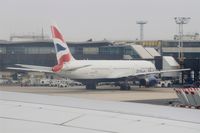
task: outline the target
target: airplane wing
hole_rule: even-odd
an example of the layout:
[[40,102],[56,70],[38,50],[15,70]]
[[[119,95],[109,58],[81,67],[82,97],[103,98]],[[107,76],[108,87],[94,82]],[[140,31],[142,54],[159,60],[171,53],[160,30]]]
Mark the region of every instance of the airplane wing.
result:
[[0,94],[0,131],[4,133],[31,133],[39,132],[52,133],[58,132],[61,133],[67,133],[65,132],[74,133],[134,133],[132,132],[141,133],[168,133],[172,132],[183,133],[200,133],[200,110],[179,108],[165,106],[142,104],[138,103],[116,102],[84,99],[65,97],[23,93],[7,92],[2,91]]
[[137,73],[134,75],[131,76],[140,76],[154,74],[159,74],[164,73],[175,72],[188,71],[191,69],[175,69],[173,70],[163,70],[159,71],[147,72],[141,73]]
[[191,69],[175,69],[173,70],[165,70],[157,71],[147,72],[143,72],[129,75],[131,74],[127,72],[128,73],[122,73],[124,72],[118,73],[120,72],[110,75],[112,76],[108,78],[119,78],[119,79],[123,78],[127,78],[131,79],[136,78],[142,76],[154,74],[159,74],[164,73],[175,72],[188,71]]

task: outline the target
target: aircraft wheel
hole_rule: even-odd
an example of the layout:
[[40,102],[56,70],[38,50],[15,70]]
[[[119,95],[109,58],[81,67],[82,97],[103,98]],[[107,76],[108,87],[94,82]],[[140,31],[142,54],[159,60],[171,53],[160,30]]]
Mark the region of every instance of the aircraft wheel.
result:
[[121,84],[120,86],[120,90],[130,90],[131,89],[130,85],[126,84]]
[[86,84],[86,89],[89,90],[95,90],[96,88],[96,84],[94,83],[90,83]]

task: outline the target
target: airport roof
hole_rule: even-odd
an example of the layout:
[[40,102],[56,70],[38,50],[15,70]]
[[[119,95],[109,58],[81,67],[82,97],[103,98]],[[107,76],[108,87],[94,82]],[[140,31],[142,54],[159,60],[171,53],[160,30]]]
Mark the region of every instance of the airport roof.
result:
[[[69,45],[76,45],[76,46],[78,45],[83,46],[81,45],[88,46],[108,46],[113,45],[113,43],[109,41],[104,40],[102,41],[93,41],[77,42],[72,42],[70,41],[66,43]],[[8,44],[8,45],[10,44],[14,45],[14,44],[18,45],[19,44],[27,45],[29,44],[33,44],[37,45],[37,43],[46,43],[44,42],[48,43],[52,43],[53,41],[49,39],[50,40],[39,40],[23,41],[3,41],[5,40],[1,41],[0,39],[0,45],[4,44]]]
[[112,42],[105,40],[101,41],[91,41],[77,42],[69,42],[71,41],[67,42],[67,43],[72,46],[75,45],[83,46],[81,45],[88,46],[109,46],[114,45]]
[[3,44],[9,44],[7,45],[12,44],[27,44],[27,45],[31,43],[35,43],[34,44],[42,42],[52,42],[52,40],[32,40],[30,41],[0,41],[0,45]]

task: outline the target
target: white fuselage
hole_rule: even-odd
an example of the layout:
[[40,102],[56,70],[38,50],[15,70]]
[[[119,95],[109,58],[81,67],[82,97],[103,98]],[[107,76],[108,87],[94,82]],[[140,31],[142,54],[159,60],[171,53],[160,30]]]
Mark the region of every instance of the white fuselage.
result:
[[[136,74],[155,71],[156,69],[153,63],[149,61],[135,60],[74,60],[76,61],[72,61],[69,63],[65,64],[60,74],[70,79],[114,79],[124,77],[133,76]],[[80,67],[83,66],[87,66],[82,68],[72,70],[70,71],[67,69],[72,68]]]

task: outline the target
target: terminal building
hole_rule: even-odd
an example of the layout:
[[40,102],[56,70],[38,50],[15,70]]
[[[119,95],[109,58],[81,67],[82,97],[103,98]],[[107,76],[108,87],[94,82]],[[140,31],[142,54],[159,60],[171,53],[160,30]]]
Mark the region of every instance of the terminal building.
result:
[[[146,49],[143,47],[139,45],[116,44],[112,42],[106,41],[92,42],[88,41],[90,42],[81,42],[77,43],[71,42],[66,42],[69,46],[70,50],[74,57],[78,60],[105,60],[111,60],[136,59],[153,60],[155,56],[159,56],[160,54],[155,50],[151,48]],[[0,42],[0,61],[1,59],[0,68],[2,69],[8,66],[16,64],[28,64],[46,66],[52,66],[56,64],[56,59],[54,46],[52,41],[50,40],[41,41],[37,41],[15,42],[8,42],[6,41]]]
[[[160,70],[166,68],[168,69],[173,68],[177,68],[178,64],[172,58],[168,57],[162,58],[162,56],[173,56],[177,61],[178,53],[178,40],[163,40],[145,41],[139,42],[141,41],[117,41],[113,42],[104,40],[104,41],[95,41],[77,42],[67,42],[71,51],[71,52],[76,59],[91,60],[133,60],[131,59],[138,60],[149,60],[155,62],[156,67]],[[57,63],[56,59],[54,46],[52,40],[36,40],[32,41],[0,41],[0,71],[5,71],[5,67],[12,66],[15,64],[25,64],[45,66],[53,66]],[[199,80],[200,58],[200,41],[196,40],[191,40],[189,41],[184,41],[184,54],[185,58],[184,67],[187,68],[191,68],[191,73],[186,74],[190,76],[195,80]],[[164,63],[165,68],[162,67]]]
[[[198,81],[200,78],[200,39],[188,39],[188,36],[186,36],[186,37],[183,41],[183,51],[184,57],[183,68],[190,68],[191,70],[188,76],[192,76],[191,77],[194,81]],[[141,41],[143,42],[137,41],[134,43],[139,44],[145,47],[152,47],[158,50],[162,56],[170,56],[174,57],[179,63],[178,57],[179,51],[179,46],[178,48],[179,41],[177,40],[152,40],[148,41]]]

